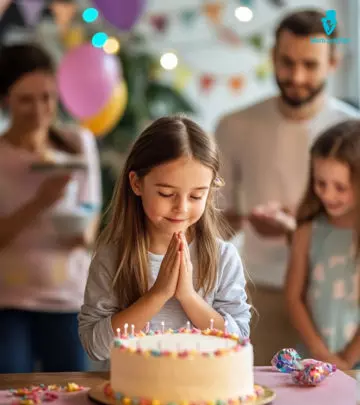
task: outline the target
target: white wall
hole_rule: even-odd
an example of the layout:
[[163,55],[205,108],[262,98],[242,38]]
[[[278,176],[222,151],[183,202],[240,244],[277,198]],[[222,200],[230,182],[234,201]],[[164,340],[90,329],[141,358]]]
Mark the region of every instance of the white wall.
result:
[[[152,49],[160,54],[172,49],[178,54],[180,61],[186,64],[195,72],[213,73],[217,75],[235,74],[239,73],[247,75],[247,84],[243,91],[238,94],[233,94],[228,88],[225,81],[216,85],[213,90],[205,94],[199,90],[199,77],[196,73],[190,81],[184,91],[200,111],[196,118],[209,131],[213,131],[216,123],[221,115],[235,109],[242,108],[272,94],[277,90],[271,76],[267,81],[258,81],[255,77],[254,72],[255,66],[265,58],[267,54],[261,54],[246,44],[237,48],[223,43],[216,39],[211,26],[204,16],[196,22],[192,28],[185,30],[182,24],[171,23],[171,28],[166,34],[155,36],[151,42]],[[239,1],[228,1],[224,22],[242,36],[250,33],[265,32],[269,45],[272,45],[274,27],[284,14],[295,8],[318,7],[325,9],[335,9],[337,13],[338,24],[341,31],[341,36],[350,37],[349,30],[354,29],[349,22],[351,11],[349,3],[355,4],[358,0],[315,0],[311,1],[293,0],[287,0],[288,7],[280,9],[270,5],[266,0],[252,2],[254,6],[254,19],[248,23],[241,23],[233,16],[233,11]],[[356,55],[353,48],[355,41],[349,45],[340,45],[340,49],[343,53],[343,64],[329,82],[329,92],[335,96],[357,98],[358,90],[354,85],[355,65]],[[168,0],[165,7],[164,0],[150,0],[148,10],[161,12],[167,10],[171,15],[175,15],[176,10],[181,10],[203,2],[197,0],[183,0],[182,4],[177,0]],[[355,25],[359,23],[355,20]]]

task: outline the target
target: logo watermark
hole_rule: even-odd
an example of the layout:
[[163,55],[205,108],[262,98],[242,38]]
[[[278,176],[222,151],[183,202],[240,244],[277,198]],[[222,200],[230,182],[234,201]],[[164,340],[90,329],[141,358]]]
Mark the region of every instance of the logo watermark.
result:
[[325,32],[328,36],[332,34],[335,29],[337,24],[336,15],[336,11],[334,10],[329,10],[327,11],[326,12],[326,16],[321,19],[323,27]]
[[[324,31],[327,36],[331,36],[331,35],[334,31],[337,25],[336,12],[336,10],[327,10],[325,16],[321,20],[324,30]],[[346,44],[350,42],[350,38],[341,37],[335,38],[317,38],[315,37],[310,39],[312,43],[318,43],[341,44]]]

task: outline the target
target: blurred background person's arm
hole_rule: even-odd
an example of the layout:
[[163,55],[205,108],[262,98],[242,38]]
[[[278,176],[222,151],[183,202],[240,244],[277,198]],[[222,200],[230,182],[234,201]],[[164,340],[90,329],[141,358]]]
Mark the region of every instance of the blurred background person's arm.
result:
[[219,205],[223,212],[228,224],[232,231],[228,235],[229,239],[234,234],[240,232],[242,228],[243,216],[240,197],[241,191],[240,162],[235,160],[233,155],[235,150],[232,139],[231,128],[231,123],[229,117],[224,117],[219,123],[216,129],[215,138],[221,154],[221,167],[220,174],[225,183],[221,190]]

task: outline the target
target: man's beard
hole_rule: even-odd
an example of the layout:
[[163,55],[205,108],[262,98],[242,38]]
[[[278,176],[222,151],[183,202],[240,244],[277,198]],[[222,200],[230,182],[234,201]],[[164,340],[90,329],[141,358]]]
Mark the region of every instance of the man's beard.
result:
[[316,96],[322,92],[326,85],[326,81],[323,81],[319,86],[315,88],[308,86],[304,86],[309,92],[308,96],[301,98],[297,98],[289,97],[286,92],[287,87],[293,83],[290,81],[280,81],[277,76],[275,76],[277,84],[280,90],[281,96],[284,102],[290,106],[294,108],[299,108],[313,101],[316,97]]

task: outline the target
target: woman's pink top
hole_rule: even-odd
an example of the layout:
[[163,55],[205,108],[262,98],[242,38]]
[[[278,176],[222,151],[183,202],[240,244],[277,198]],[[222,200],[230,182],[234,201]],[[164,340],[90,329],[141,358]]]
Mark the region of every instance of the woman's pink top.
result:
[[[91,257],[91,253],[85,247],[69,248],[59,242],[59,235],[52,220],[55,207],[50,207],[34,219],[32,223],[25,228],[7,245],[0,252],[0,309],[8,308],[41,311],[72,312],[77,312],[81,307]],[[48,177],[55,174],[48,172],[35,172],[30,170],[30,165],[40,159],[34,154],[22,149],[15,147],[0,137],[0,217],[6,217],[23,206],[27,202],[34,198],[41,183]],[[101,205],[101,181],[99,159],[96,142],[92,134],[85,130],[80,130],[64,132],[64,138],[68,137],[69,142],[77,145],[81,151],[80,158],[86,162],[88,169],[84,171],[73,172],[72,184],[77,184],[75,198],[79,204],[86,203],[97,207],[91,215],[98,216]],[[56,203],[56,211],[61,209],[62,204],[68,212],[79,210],[79,205],[65,206],[66,198]]]

